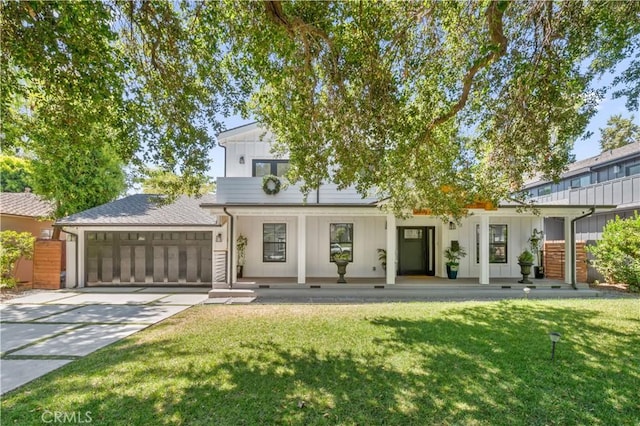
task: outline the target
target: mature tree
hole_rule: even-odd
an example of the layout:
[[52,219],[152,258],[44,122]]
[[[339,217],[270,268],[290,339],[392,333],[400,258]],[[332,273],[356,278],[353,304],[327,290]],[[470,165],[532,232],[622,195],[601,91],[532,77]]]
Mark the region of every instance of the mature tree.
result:
[[[109,108],[122,125],[108,125],[121,131],[114,149],[125,159],[149,160],[186,176],[207,168],[206,154],[214,142],[208,131],[222,128],[216,114],[228,112],[232,106],[264,123],[277,137],[292,162],[290,178],[304,180],[307,191],[329,179],[343,186],[354,185],[363,193],[375,192],[397,212],[426,207],[436,214],[464,215],[464,207],[477,200],[499,201],[518,189],[526,177],[539,171],[549,178],[557,177],[567,163],[574,139],[582,133],[601,94],[589,87],[594,78],[640,50],[640,2],[593,1],[303,2],[243,2],[227,0],[218,2],[115,1],[97,2],[4,2],[2,29],[7,49],[3,49],[3,106],[19,96],[36,92],[60,101],[61,109],[82,114],[73,106],[81,92],[99,118]],[[638,56],[620,79],[622,96],[637,94]]]
[[637,141],[640,141],[640,126],[633,123],[633,116],[630,118],[624,118],[619,114],[610,117],[605,128],[600,128],[601,137],[600,142],[601,150],[603,151],[612,150]]
[[[199,186],[199,191],[194,195],[201,195],[215,191],[215,184],[210,177],[198,175],[190,176],[181,176],[163,169],[157,168],[148,168],[143,171],[143,175],[136,180],[142,185],[142,191],[147,194],[159,194],[170,195],[175,194],[186,187]],[[198,180],[194,183],[185,183],[184,179],[193,179]]]
[[0,155],[0,188],[2,192],[24,192],[26,188],[31,187],[32,170],[30,162],[24,158],[7,155]]

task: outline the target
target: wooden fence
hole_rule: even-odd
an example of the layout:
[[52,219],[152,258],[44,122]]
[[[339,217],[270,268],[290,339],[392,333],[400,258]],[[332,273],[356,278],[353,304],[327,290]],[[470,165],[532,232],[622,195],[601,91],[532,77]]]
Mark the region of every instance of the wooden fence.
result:
[[[544,245],[544,256],[545,278],[565,280],[565,243],[562,239],[558,241],[546,241]],[[583,240],[576,242],[576,282],[587,282],[587,255],[585,249],[586,244]]]

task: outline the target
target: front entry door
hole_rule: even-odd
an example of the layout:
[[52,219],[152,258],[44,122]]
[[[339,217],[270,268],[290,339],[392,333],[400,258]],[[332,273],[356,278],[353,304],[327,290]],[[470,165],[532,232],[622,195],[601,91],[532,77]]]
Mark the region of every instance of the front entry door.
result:
[[398,263],[399,275],[435,275],[435,227],[400,227],[398,237],[398,251],[399,256]]

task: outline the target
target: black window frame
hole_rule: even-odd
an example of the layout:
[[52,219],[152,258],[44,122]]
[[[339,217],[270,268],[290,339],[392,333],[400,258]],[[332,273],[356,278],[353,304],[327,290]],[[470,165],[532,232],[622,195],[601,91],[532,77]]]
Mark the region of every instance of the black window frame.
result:
[[252,162],[252,177],[263,177],[261,176],[257,176],[256,172],[256,168],[259,163],[265,163],[270,164],[270,174],[276,176],[282,177],[284,174],[278,174],[278,164],[289,164],[289,159],[253,159]]
[[[489,224],[489,264],[508,264],[508,224]],[[480,242],[480,226],[478,223],[476,226],[476,263],[479,264]],[[496,228],[498,227],[504,227],[504,241],[495,241],[495,234],[492,230],[492,228]],[[504,254],[503,260],[501,261],[492,260],[491,252],[500,248],[503,248]],[[494,235],[493,242],[492,239],[492,235]]]
[[[262,236],[263,244],[263,251],[262,255],[263,263],[286,263],[287,259],[287,224],[279,222],[272,222],[268,223],[263,223],[263,232]],[[283,241],[267,241],[266,236],[266,231],[268,227],[274,227],[273,233],[275,239],[279,238],[275,226],[281,226],[284,230],[284,236]],[[282,258],[267,257],[267,253],[276,253],[280,252],[284,253]],[[277,247],[268,251],[267,247]],[[278,249],[279,245],[283,248]]]
[[[338,253],[342,253],[345,248],[349,247],[349,257],[348,262],[353,262],[354,242],[353,243],[354,231],[354,224],[352,223],[340,222],[342,223],[330,223],[329,232],[329,240],[330,248],[329,246],[330,262],[334,262],[333,256]],[[346,229],[346,239],[342,235],[338,236],[338,228]]]

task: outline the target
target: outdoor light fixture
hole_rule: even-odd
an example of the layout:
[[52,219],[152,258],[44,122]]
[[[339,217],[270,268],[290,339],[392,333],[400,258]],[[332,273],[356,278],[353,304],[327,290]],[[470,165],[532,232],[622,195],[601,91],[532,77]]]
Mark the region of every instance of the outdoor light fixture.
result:
[[239,159],[239,164],[245,164],[245,158],[244,156],[240,156]]
[[449,224],[449,230],[455,230],[456,228],[456,224],[452,221],[450,221]]
[[528,299],[529,294],[531,290],[529,287],[524,287],[523,290],[525,294],[525,297]]
[[557,332],[550,332],[549,335],[550,339],[552,343],[552,350],[551,359],[553,362],[555,355],[555,349],[556,343],[560,340],[561,336],[561,334]]
[[222,233],[217,233],[216,238],[216,242],[222,242]]

